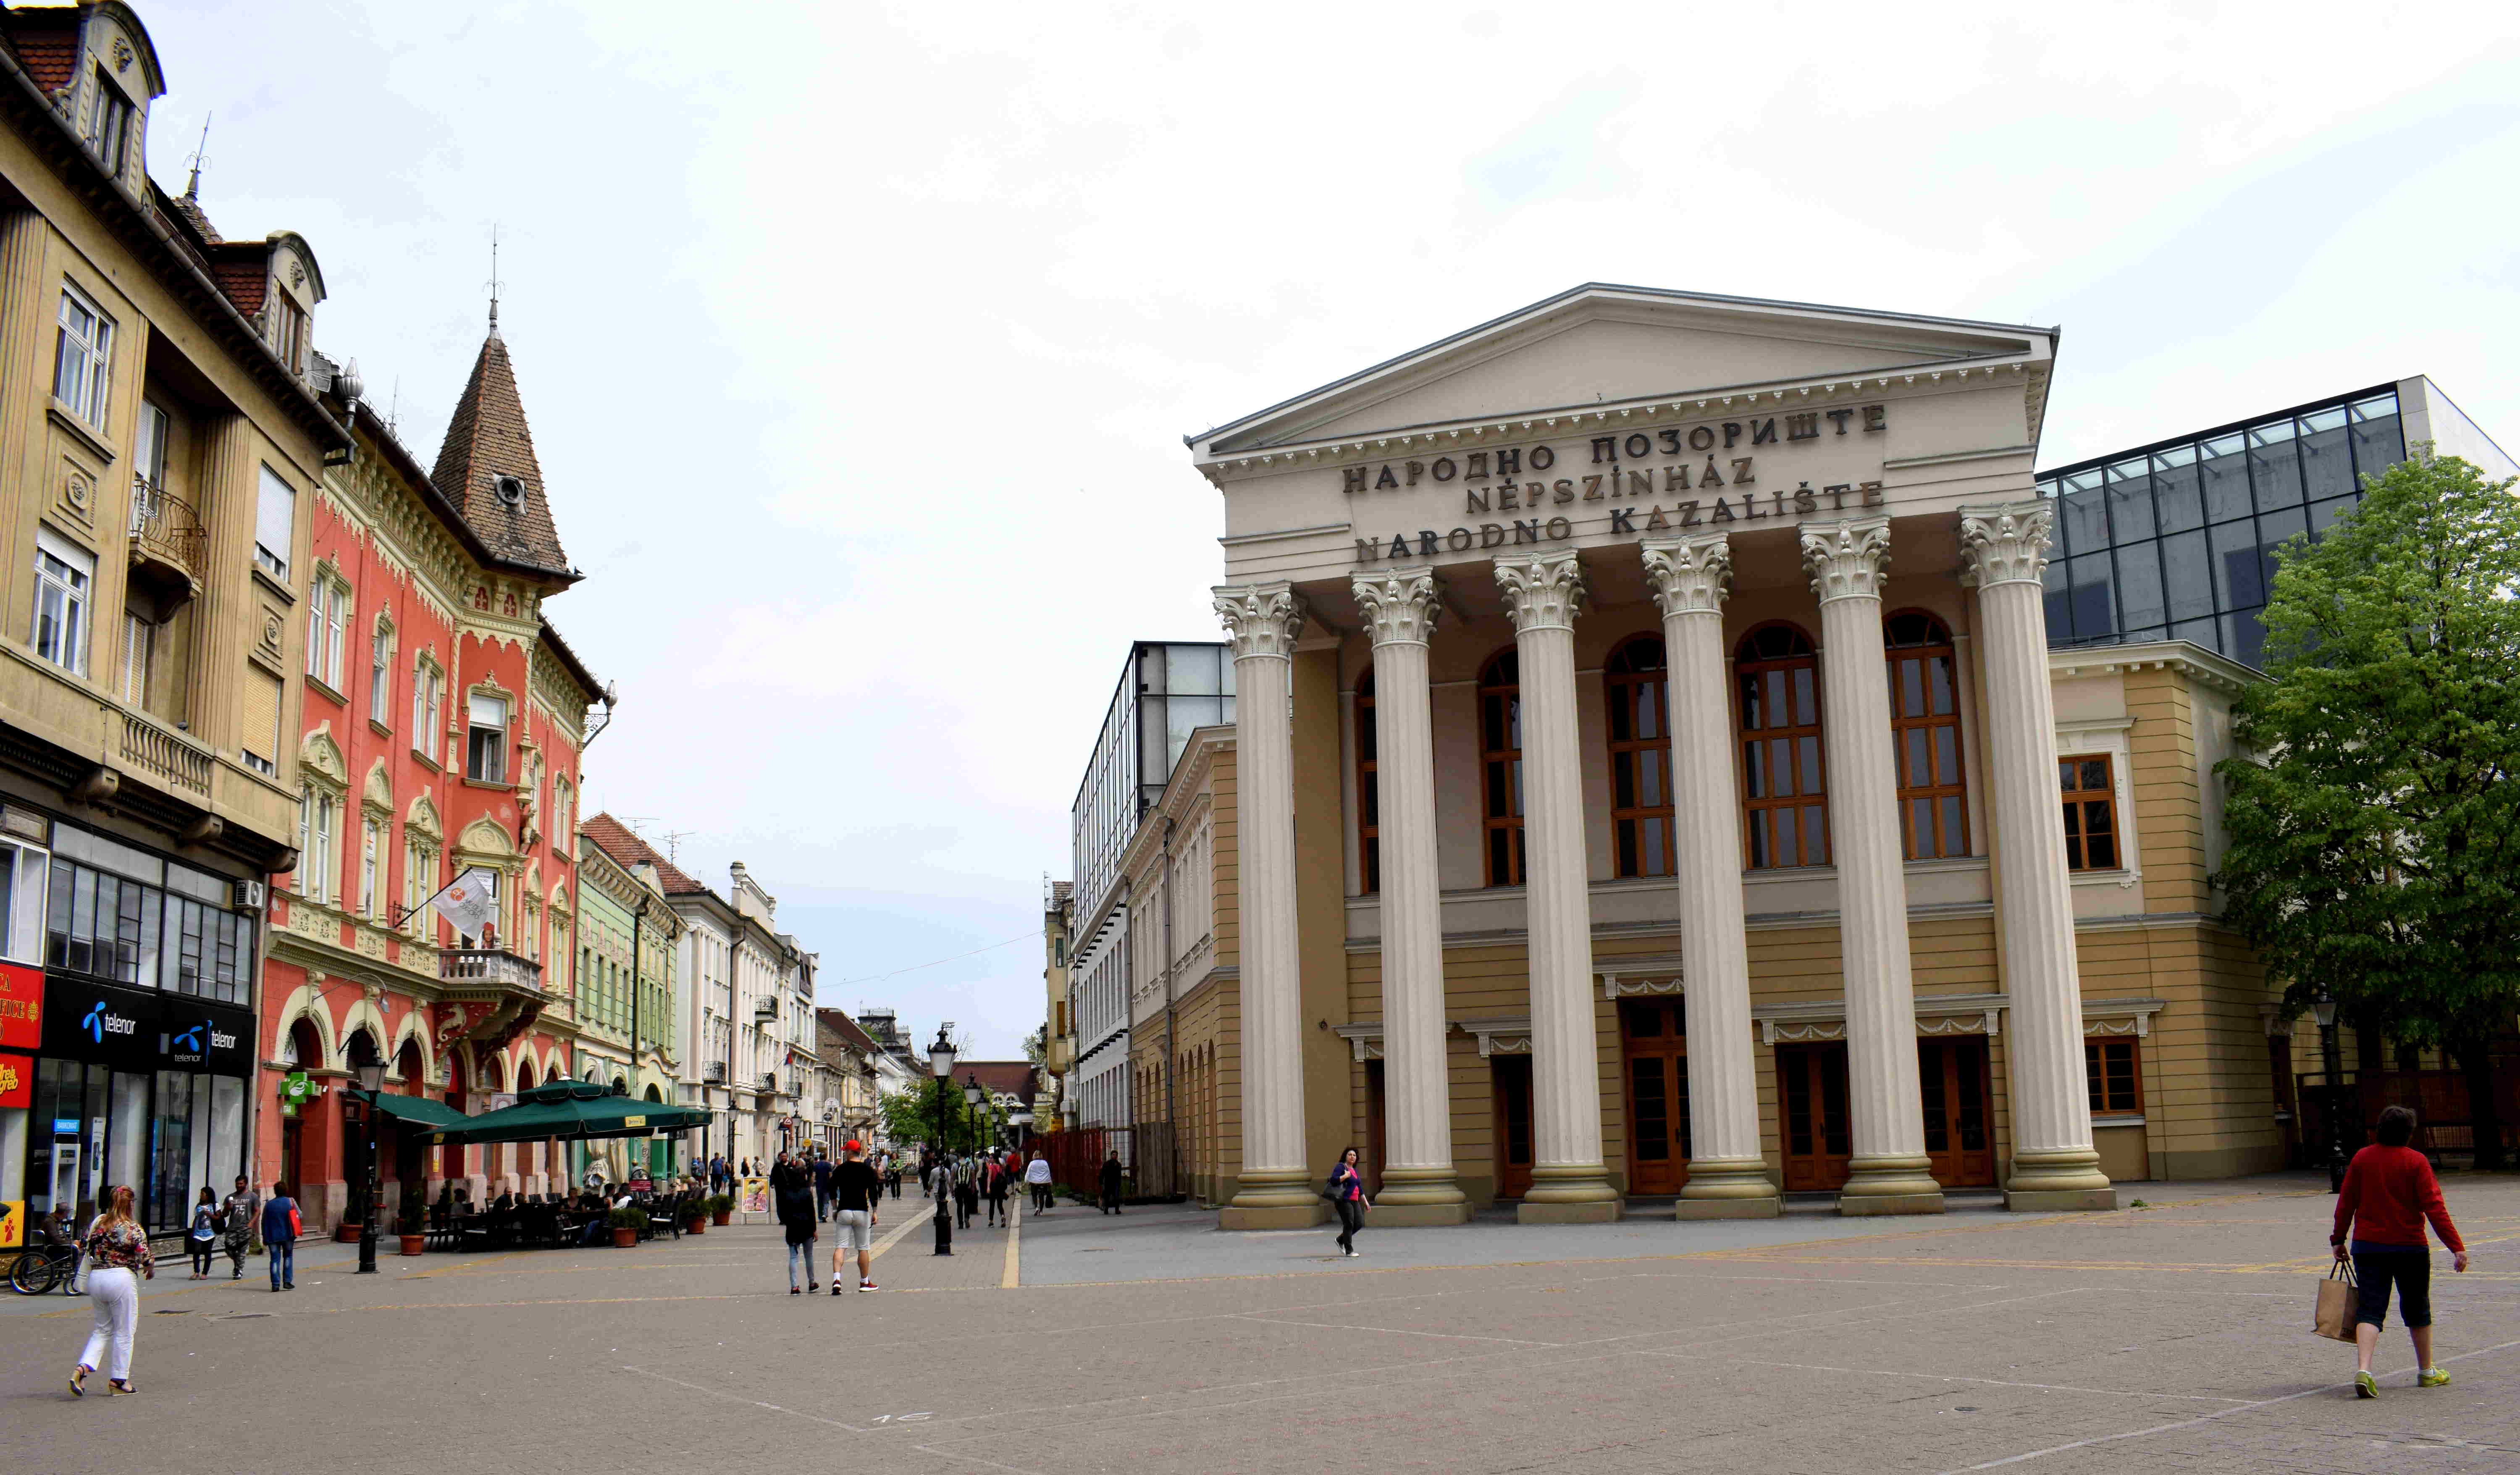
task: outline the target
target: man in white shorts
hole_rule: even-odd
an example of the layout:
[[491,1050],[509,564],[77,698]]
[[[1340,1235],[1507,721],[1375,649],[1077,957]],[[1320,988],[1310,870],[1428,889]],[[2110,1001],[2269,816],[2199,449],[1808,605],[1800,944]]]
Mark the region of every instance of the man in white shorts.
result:
[[862,1145],[852,1139],[843,1144],[843,1159],[831,1176],[831,1190],[833,1207],[834,1244],[831,1273],[832,1294],[837,1297],[842,1291],[842,1269],[848,1251],[853,1245],[858,1252],[860,1271],[858,1289],[864,1293],[878,1289],[872,1276],[872,1239],[881,1188],[880,1179],[861,1158]]

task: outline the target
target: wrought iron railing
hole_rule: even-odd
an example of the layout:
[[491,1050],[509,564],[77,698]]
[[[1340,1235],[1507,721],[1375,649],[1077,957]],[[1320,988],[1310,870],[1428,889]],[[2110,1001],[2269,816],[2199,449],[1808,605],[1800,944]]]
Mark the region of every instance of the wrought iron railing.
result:
[[134,476],[129,536],[147,553],[191,574],[199,574],[204,566],[207,534],[194,507],[144,477]]

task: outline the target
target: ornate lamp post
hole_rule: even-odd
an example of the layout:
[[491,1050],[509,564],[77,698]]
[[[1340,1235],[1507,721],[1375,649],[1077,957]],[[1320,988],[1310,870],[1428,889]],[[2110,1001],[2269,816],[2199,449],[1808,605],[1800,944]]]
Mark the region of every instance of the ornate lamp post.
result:
[[[944,1172],[945,1133],[949,1084],[957,1053],[950,1036],[950,1024],[940,1025],[939,1034],[929,1049],[929,1060],[936,1087],[936,1102],[932,1124],[930,1153],[936,1172]],[[940,1198],[936,1200],[934,1255],[951,1256],[951,1215],[949,1202]]]
[[2315,1016],[2320,1029],[2324,1086],[2324,1109],[2327,1142],[2327,1162],[2331,1193],[2340,1192],[2347,1163],[2345,1148],[2341,1084],[2341,1048],[2335,1029],[2337,1006],[2331,994],[2322,989],[2314,1002]]
[[973,1150],[978,1150],[981,1145],[979,1105],[985,1094],[977,1082],[974,1074],[967,1073],[963,1094],[966,1106],[966,1125]]
[[362,1182],[360,1190],[361,1218],[357,1274],[377,1274],[377,1220],[379,1209],[379,1185],[377,1126],[378,1100],[385,1066],[382,1060],[353,1065],[353,1074],[366,1099]]

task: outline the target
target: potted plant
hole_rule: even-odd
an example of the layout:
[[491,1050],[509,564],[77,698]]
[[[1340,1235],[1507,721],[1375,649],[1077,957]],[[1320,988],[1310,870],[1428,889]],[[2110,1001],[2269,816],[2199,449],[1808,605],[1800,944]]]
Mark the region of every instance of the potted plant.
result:
[[640,1231],[648,1226],[648,1216],[646,1211],[632,1204],[611,1209],[608,1220],[615,1248],[628,1248],[636,1243]]
[[400,1190],[397,1226],[400,1254],[407,1256],[418,1256],[424,1253],[426,1246],[426,1198],[424,1186],[417,1183],[406,1183]]
[[709,1196],[706,1201],[711,1223],[718,1227],[730,1226],[735,1200],[731,1194],[720,1192]]
[[704,1232],[711,1217],[704,1199],[695,1198],[681,1209],[686,1232],[697,1235]]

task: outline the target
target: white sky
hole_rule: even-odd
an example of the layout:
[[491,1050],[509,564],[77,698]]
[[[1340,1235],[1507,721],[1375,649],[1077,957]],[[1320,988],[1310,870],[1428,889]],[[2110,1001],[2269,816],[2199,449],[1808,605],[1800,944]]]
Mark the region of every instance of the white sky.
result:
[[719,885],[739,858],[783,898],[782,922],[822,954],[828,1004],[895,1003],[914,1033],[955,1018],[980,1054],[1007,1055],[1041,1018],[1040,950],[1029,941],[883,982],[850,982],[1033,931],[1042,873],[1067,874],[1066,809],[1129,638],[1215,639],[1217,496],[1192,471],[1180,437],[1589,279],[2063,327],[2043,466],[2423,372],[2508,449],[2520,450],[2520,383],[2489,356],[2520,329],[2520,12],[2509,6],[2037,7],[1533,5],[1470,12],[1432,6],[467,4],[138,1],[172,86],[152,116],[152,170],[176,191],[204,112],[215,112],[202,202],[229,237],[300,230],[324,263],[318,346],[353,357],[426,463],[480,339],[490,226],[502,227],[503,318],[564,545],[589,578],[552,607],[570,643],[623,694],[617,723],[588,753],[588,793]]

